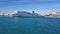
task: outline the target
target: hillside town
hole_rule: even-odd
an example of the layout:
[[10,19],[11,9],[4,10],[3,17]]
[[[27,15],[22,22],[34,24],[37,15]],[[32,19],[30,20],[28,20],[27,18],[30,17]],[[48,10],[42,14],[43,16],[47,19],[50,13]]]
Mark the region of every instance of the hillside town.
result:
[[17,16],[22,17],[28,16],[31,17],[38,17],[42,16],[47,17],[60,17],[60,12],[54,12],[47,14],[41,14],[35,13],[35,11],[30,12],[24,11],[16,11],[16,12],[12,14],[6,13],[0,13],[0,16],[12,16],[19,17]]

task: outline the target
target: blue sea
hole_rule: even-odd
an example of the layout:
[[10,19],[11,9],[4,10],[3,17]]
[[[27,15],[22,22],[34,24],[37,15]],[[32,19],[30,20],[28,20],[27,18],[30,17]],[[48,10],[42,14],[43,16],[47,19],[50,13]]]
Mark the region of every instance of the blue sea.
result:
[[45,17],[41,17],[37,18],[39,17],[35,18],[30,17],[32,18],[30,18],[26,17],[28,18],[24,17],[26,18],[22,17],[10,17],[4,16],[0,16],[0,34],[60,34],[60,18],[55,18]]

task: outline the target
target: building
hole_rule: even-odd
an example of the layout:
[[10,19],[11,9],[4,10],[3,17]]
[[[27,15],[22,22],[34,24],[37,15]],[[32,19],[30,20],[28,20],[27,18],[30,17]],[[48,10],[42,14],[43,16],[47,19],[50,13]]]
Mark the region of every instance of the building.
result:
[[0,16],[10,16],[10,14],[6,13],[0,13]]
[[52,12],[54,13],[47,14],[44,16],[55,17],[60,17],[60,12]]

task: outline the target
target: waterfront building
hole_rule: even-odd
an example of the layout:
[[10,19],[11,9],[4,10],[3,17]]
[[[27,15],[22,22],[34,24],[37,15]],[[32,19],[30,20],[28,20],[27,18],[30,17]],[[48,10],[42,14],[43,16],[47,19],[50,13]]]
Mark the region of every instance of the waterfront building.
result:
[[10,14],[6,13],[0,13],[0,16],[10,16]]
[[60,12],[54,12],[50,13],[45,15],[45,16],[54,17],[60,17]]

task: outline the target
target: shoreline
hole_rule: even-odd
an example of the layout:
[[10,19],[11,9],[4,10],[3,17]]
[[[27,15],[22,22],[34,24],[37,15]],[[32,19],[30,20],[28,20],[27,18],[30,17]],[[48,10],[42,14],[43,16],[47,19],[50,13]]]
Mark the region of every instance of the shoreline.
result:
[[60,16],[0,16],[1,17],[13,17],[24,18],[22,17],[27,18],[38,18],[42,17],[51,18],[60,18]]

